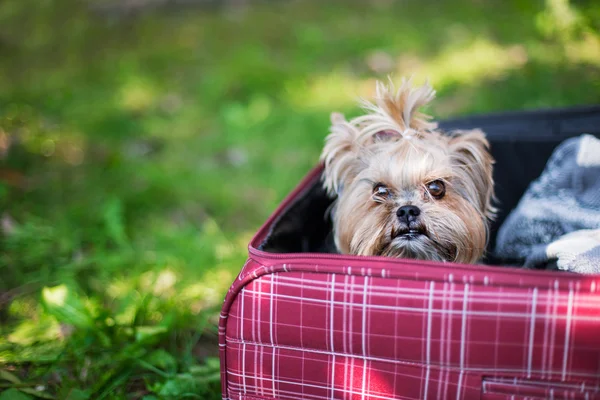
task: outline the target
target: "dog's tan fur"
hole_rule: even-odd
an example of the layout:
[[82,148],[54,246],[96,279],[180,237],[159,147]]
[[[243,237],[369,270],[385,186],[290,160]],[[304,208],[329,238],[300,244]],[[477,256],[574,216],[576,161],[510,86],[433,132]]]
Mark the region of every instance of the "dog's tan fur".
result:
[[[331,196],[338,196],[333,211],[335,241],[339,251],[346,254],[387,256],[467,263],[476,263],[484,254],[488,233],[488,220],[493,217],[494,209],[491,204],[493,193],[492,167],[493,160],[488,150],[489,144],[480,130],[462,131],[445,134],[437,130],[437,124],[429,121],[429,117],[419,112],[419,108],[432,100],[436,92],[427,84],[414,89],[406,79],[397,91],[392,84],[378,84],[374,103],[363,102],[366,114],[348,121],[339,113],[332,114],[332,126],[322,154],[324,165],[324,185]],[[397,235],[400,225],[396,212],[403,205],[414,205],[420,208],[418,224],[425,234],[408,241]],[[426,185],[433,181],[443,181],[447,193],[439,200],[431,196]],[[384,184],[391,194],[384,201],[373,196],[373,189],[378,182]]]

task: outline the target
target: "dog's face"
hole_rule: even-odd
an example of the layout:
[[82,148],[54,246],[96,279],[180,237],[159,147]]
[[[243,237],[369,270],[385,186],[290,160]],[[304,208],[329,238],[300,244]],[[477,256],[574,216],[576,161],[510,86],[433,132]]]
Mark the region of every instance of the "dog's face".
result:
[[414,90],[404,85],[406,91],[403,104],[400,92],[392,97],[387,88],[378,88],[383,107],[373,106],[370,114],[347,122],[339,115],[334,115],[332,130],[323,154],[325,165],[325,185],[330,192],[339,195],[333,216],[336,245],[342,253],[361,255],[381,255],[406,258],[474,263],[483,255],[487,239],[487,220],[492,214],[490,203],[492,195],[492,160],[487,150],[487,142],[481,131],[456,132],[452,136],[439,133],[431,124],[402,113],[400,122],[395,118],[393,106],[404,108]]

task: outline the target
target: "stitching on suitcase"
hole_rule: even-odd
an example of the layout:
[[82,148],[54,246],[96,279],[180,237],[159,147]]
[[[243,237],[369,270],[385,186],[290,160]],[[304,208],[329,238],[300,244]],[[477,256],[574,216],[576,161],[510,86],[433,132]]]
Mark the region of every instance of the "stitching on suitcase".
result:
[[[336,272],[331,271],[315,270],[315,265],[305,260],[301,262],[282,262],[285,260],[272,260],[277,262],[270,265],[266,265],[261,261],[254,258],[250,255],[249,259],[259,266],[244,275],[241,280],[252,276],[256,279],[269,274],[289,272],[326,274],[336,273],[341,275],[362,276],[372,276],[366,274],[346,272],[354,266],[350,263],[345,266],[333,265],[321,262],[318,266],[340,270]],[[493,282],[485,278],[478,282],[465,281],[454,281],[454,274],[462,276],[469,276],[474,273],[478,274],[481,272],[476,270],[457,273],[448,271],[448,274],[441,277],[433,276],[426,276],[396,275],[391,273],[389,268],[380,268],[385,270],[386,276],[382,277],[378,274],[373,276],[381,278],[394,280],[401,279],[413,281],[433,281],[443,283],[448,282],[469,283],[470,285],[496,287],[521,288],[546,287],[543,285],[537,284],[512,284],[508,282]],[[566,292],[568,287],[573,284],[587,283],[590,276],[575,274],[566,274],[563,272],[543,272],[541,275],[548,279],[548,288],[551,280],[554,282],[561,278],[563,287],[559,290]],[[490,271],[490,274],[510,274],[510,272],[502,271],[503,267],[494,267],[498,271]],[[249,281],[241,285],[236,287],[234,291],[238,292],[249,283]],[[520,272],[532,272],[532,271],[521,269],[516,270]],[[385,260],[372,261],[375,263],[385,263]],[[294,269],[290,269],[290,264],[294,265]],[[364,260],[354,260],[360,262]]]

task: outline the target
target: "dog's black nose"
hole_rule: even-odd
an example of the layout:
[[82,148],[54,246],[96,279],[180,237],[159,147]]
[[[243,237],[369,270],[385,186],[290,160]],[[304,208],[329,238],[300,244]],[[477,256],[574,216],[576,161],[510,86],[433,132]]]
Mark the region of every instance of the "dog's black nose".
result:
[[397,211],[397,215],[400,221],[408,224],[409,223],[416,220],[416,218],[420,215],[420,211],[421,212],[419,208],[413,205],[407,205],[400,207]]

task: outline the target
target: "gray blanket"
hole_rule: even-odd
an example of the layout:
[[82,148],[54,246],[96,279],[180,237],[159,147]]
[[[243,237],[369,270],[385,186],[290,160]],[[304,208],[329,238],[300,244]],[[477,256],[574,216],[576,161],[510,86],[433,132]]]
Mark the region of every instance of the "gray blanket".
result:
[[501,258],[516,260],[530,268],[552,268],[581,273],[600,273],[600,140],[590,135],[584,135],[564,141],[559,145],[550,158],[542,175],[531,184],[516,208],[512,211],[499,230],[495,250],[496,255]]

